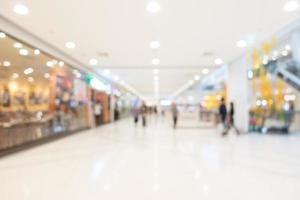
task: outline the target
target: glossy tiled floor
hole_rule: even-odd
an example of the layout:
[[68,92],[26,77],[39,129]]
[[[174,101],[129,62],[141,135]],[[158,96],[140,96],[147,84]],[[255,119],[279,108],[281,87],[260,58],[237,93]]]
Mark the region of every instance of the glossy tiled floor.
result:
[[55,199],[64,200],[112,200],[146,200],[150,199],[169,200],[197,200],[202,199],[227,200],[283,200],[300,199],[300,135],[281,136],[267,135],[243,135],[238,137],[233,134],[225,138],[220,137],[217,130],[207,128],[201,129],[195,127],[172,130],[168,120],[163,121],[153,119],[147,128],[134,127],[131,120],[126,120],[85,132],[14,155],[0,159],[0,200],[51,200]]

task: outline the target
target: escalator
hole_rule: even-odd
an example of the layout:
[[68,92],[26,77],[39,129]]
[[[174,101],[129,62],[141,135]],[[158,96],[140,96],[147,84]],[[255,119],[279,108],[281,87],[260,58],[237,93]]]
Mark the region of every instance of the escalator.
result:
[[300,65],[295,62],[292,58],[292,54],[289,55],[281,57],[276,60],[273,60],[268,63],[269,64],[264,65],[265,69],[270,73],[275,75],[283,80],[294,88],[300,91]]

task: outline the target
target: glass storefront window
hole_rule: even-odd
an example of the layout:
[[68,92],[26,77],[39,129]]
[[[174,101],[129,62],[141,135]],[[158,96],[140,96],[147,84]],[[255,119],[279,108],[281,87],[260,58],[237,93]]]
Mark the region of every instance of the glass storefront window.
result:
[[40,50],[32,47],[5,34],[5,37],[0,37],[0,150],[9,148],[48,137],[63,133],[68,133],[85,128],[89,126],[88,117],[88,89],[85,80],[85,74],[79,70],[73,68],[64,62],[48,55]]

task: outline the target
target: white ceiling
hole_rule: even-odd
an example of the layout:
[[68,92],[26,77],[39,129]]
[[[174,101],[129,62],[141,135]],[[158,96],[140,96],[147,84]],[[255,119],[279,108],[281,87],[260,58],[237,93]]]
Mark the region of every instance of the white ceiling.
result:
[[[215,58],[221,57],[227,63],[242,53],[246,49],[239,49],[235,45],[238,40],[253,36],[256,42],[270,36],[281,28],[299,17],[299,12],[289,13],[282,12],[286,0],[184,0],[156,0],[161,6],[161,11],[156,14],[151,14],[146,11],[147,0],[87,0],[0,0],[0,14],[75,58],[88,65],[90,57],[99,59],[99,66],[92,66],[99,71],[106,69],[110,69],[112,73],[117,75],[141,93],[149,95],[153,93],[153,78],[152,69],[157,68],[151,64],[152,58],[158,57],[161,61],[159,66],[160,72],[160,92],[167,95],[172,93],[196,74],[201,74],[202,67],[213,67]],[[14,5],[21,2],[26,5],[30,10],[28,15],[24,16],[18,15],[13,12]],[[159,50],[154,51],[148,46],[151,40],[158,40],[162,44]],[[66,41],[74,41],[78,47],[71,50],[64,47]],[[213,52],[214,56],[203,56],[203,52]],[[98,53],[108,53],[109,57],[101,57]]]

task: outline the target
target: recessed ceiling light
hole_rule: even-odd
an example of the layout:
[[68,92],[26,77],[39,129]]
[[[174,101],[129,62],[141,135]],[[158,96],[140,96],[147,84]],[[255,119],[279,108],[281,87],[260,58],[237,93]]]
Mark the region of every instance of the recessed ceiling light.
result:
[[59,64],[60,67],[63,67],[64,66],[64,62],[62,61],[60,61]]
[[72,49],[76,47],[76,44],[73,42],[70,41],[65,43],[66,48]]
[[153,49],[158,49],[160,46],[160,42],[158,41],[153,41],[150,43],[150,47]]
[[224,61],[220,58],[217,58],[215,61],[216,66],[217,65],[221,65],[223,62]]
[[21,43],[18,42],[14,43],[14,46],[13,44],[14,48],[18,48],[18,49],[23,47],[23,45]]
[[13,73],[12,78],[15,79],[19,78],[19,74],[17,73]]
[[160,61],[158,58],[154,58],[153,60],[152,58],[152,64],[155,65],[159,65]]
[[34,70],[32,68],[28,68],[24,70],[24,74],[27,75],[33,73]]
[[197,81],[200,80],[200,75],[196,75],[193,77],[195,78],[193,79]]
[[299,3],[296,1],[292,0],[292,1],[285,2],[287,3],[285,4],[283,10],[287,12],[293,12],[299,9]]
[[158,3],[154,1],[151,2],[150,1],[147,5],[147,8],[148,12],[152,13],[156,13],[160,11],[160,7],[159,3]]
[[39,49],[35,49],[34,52],[35,55],[39,55],[40,54],[40,50]]
[[54,63],[51,61],[47,61],[46,63],[47,67],[53,67]]
[[203,75],[204,74],[208,74],[209,72],[209,70],[205,68],[205,69],[202,70]]
[[4,61],[3,64],[4,67],[10,67],[11,65],[10,61]]
[[28,81],[31,82],[35,81],[34,80],[33,77],[28,77]]
[[94,58],[90,59],[89,63],[92,65],[97,65],[98,64],[98,60]]
[[157,76],[155,76],[152,78],[156,81],[159,80],[159,76],[155,75]]
[[29,53],[30,52],[26,49],[20,49],[19,52],[19,54],[23,56],[27,56]]
[[29,11],[28,7],[23,4],[17,4],[16,6],[15,4],[13,11],[14,9],[14,12],[20,15],[26,15],[30,12]]
[[242,48],[246,47],[247,46],[247,42],[244,40],[240,40],[236,43],[237,47]]
[[5,38],[6,36],[6,34],[2,32],[0,32],[0,38]]
[[50,79],[50,74],[49,73],[45,73],[44,76],[44,78],[48,79],[49,77]]
[[154,69],[153,72],[153,74],[159,74],[160,70],[158,69]]

